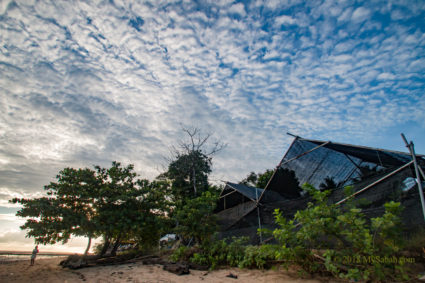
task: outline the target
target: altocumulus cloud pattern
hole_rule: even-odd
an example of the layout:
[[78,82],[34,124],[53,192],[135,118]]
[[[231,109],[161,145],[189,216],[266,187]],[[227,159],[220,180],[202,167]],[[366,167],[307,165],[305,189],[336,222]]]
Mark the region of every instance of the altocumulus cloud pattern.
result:
[[424,133],[425,123],[424,75],[425,71],[425,1],[319,1],[10,1],[0,2],[0,204],[6,213],[7,198],[38,194],[57,172],[65,166],[84,167],[96,164],[107,166],[113,160],[134,164],[142,176],[152,178],[159,173],[170,146],[183,136],[179,125],[194,125],[211,132],[230,145],[215,160],[215,178],[238,181],[249,172],[273,168],[278,162],[291,139],[284,134],[288,131],[308,137],[379,146],[370,141],[382,140],[409,128]]

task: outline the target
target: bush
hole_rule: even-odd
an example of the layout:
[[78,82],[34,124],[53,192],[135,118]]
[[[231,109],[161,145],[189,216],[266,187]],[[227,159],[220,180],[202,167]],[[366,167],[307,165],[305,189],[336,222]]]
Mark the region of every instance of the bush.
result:
[[171,254],[170,259],[173,262],[186,261],[190,258],[191,254],[191,250],[189,247],[183,246],[178,247],[180,248],[175,249],[173,253]]
[[228,266],[244,268],[265,268],[270,260],[274,260],[276,252],[279,248],[277,245],[263,245],[258,247],[256,246],[248,245],[249,239],[248,237],[234,237],[230,240],[218,240],[216,239],[209,243],[201,246],[198,252],[194,253],[190,260],[192,262],[197,264],[210,266],[210,269],[215,269],[220,266],[224,265]]
[[174,214],[175,221],[180,224],[175,227],[175,233],[186,240],[193,239],[196,243],[201,244],[205,241],[208,242],[212,235],[217,231],[218,227],[215,214],[213,214],[218,198],[217,192],[212,190],[201,193],[203,194],[199,197],[187,200],[185,205],[177,208]]
[[315,272],[324,269],[338,277],[356,280],[382,280],[390,278],[397,280],[406,279],[406,267],[402,261],[385,259],[394,259],[402,247],[401,242],[400,216],[401,210],[400,203],[390,202],[385,204],[385,212],[383,216],[371,219],[370,224],[366,219],[361,210],[352,202],[347,203],[343,208],[334,204],[329,204],[327,198],[329,191],[322,192],[306,184],[303,188],[310,193],[315,203],[309,203],[306,209],[296,213],[293,219],[289,220],[283,217],[279,210],[275,211],[276,223],[281,227],[274,230],[273,234],[280,244],[280,248],[276,253],[276,259],[284,260],[287,265],[294,263],[300,266],[308,272]]
[[241,268],[256,268],[263,269],[267,267],[270,262],[276,258],[276,253],[279,247],[275,245],[264,245],[260,246],[246,246],[243,258],[239,262],[238,266]]
[[228,245],[225,240],[214,240],[204,244],[200,247],[200,251],[194,255],[191,259],[192,262],[197,264],[206,265],[210,266],[210,269],[215,269],[221,265],[227,265]]
[[210,267],[210,269],[215,269],[220,266],[224,265],[231,266],[238,266],[244,259],[246,247],[248,240],[247,236],[238,238],[234,237],[230,240],[219,240],[215,238],[210,241],[205,241],[201,246],[190,248],[184,247],[180,247],[174,251],[170,258],[173,261],[189,261],[201,265],[206,265]]

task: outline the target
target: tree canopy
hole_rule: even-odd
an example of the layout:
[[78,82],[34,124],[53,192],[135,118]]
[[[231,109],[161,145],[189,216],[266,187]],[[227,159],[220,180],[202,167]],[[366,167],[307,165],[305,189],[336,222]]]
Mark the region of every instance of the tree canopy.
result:
[[258,188],[264,189],[272,176],[274,172],[272,169],[267,169],[265,172],[261,173],[250,172],[247,176],[247,177],[238,183],[242,184]]
[[[28,229],[27,236],[34,237],[36,243],[45,244],[53,244],[59,242],[66,243],[73,236],[85,236],[89,238],[87,252],[93,237],[103,236],[107,246],[113,238],[115,242],[115,250],[121,240],[130,237],[143,237],[152,242],[159,238],[161,227],[157,218],[163,217],[164,208],[168,205],[165,198],[167,187],[159,182],[152,182],[136,179],[133,165],[122,167],[120,163],[113,162],[111,168],[107,169],[96,166],[96,170],[67,168],[61,170],[56,177],[57,181],[45,186],[47,197],[31,199],[15,198],[10,201],[14,203],[20,203],[23,207],[17,212],[17,216],[30,217],[20,229]],[[147,239],[147,234],[156,239]]]
[[171,159],[166,172],[162,176],[171,181],[171,191],[175,201],[184,203],[189,199],[198,197],[208,190],[209,186],[208,177],[212,170],[212,157],[217,153],[223,149],[226,145],[218,141],[210,142],[211,134],[203,134],[199,128],[182,128],[183,132],[187,135],[188,141],[180,141],[179,146],[173,148],[173,155]]
[[60,171],[55,181],[44,187],[47,196],[31,199],[15,198],[10,201],[24,206],[17,212],[17,216],[28,218],[21,229],[27,229],[27,237],[34,237],[36,243],[45,244],[65,243],[73,236],[84,236],[89,238],[86,254],[94,237],[103,237],[102,256],[113,243],[112,254],[114,254],[121,241],[133,240],[147,246],[156,245],[162,233],[169,232],[173,229],[184,237],[189,236],[199,241],[207,237],[216,227],[212,214],[217,196],[217,188],[209,184],[208,177],[212,169],[212,156],[226,146],[218,141],[209,146],[210,134],[202,135],[200,129],[182,129],[189,136],[189,142],[180,142],[180,150],[175,150],[173,159],[169,163],[167,170],[152,182],[145,179],[138,179],[133,165],[122,166],[119,162],[112,162],[110,169],[97,166],[92,169],[86,168],[82,169],[66,168]]

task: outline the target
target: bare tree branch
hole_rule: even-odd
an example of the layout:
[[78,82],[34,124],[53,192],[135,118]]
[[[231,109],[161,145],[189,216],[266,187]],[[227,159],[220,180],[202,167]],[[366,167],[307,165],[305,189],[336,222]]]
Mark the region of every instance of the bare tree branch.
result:
[[212,146],[210,149],[206,148],[207,143],[210,139],[212,137],[212,133],[207,133],[203,136],[201,131],[198,127],[187,128],[182,126],[182,131],[186,133],[189,136],[190,142],[186,142],[182,141],[179,142],[179,146],[187,153],[191,151],[199,151],[209,157],[215,154],[224,149],[228,145],[218,141],[212,142]]

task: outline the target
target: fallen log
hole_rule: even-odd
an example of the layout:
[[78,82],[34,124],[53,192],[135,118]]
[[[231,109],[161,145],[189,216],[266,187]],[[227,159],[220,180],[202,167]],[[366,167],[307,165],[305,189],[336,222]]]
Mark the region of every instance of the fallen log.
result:
[[178,263],[166,263],[165,265],[164,263],[163,269],[169,272],[179,275],[183,275],[188,274],[190,273],[189,268],[190,267],[186,264]]

